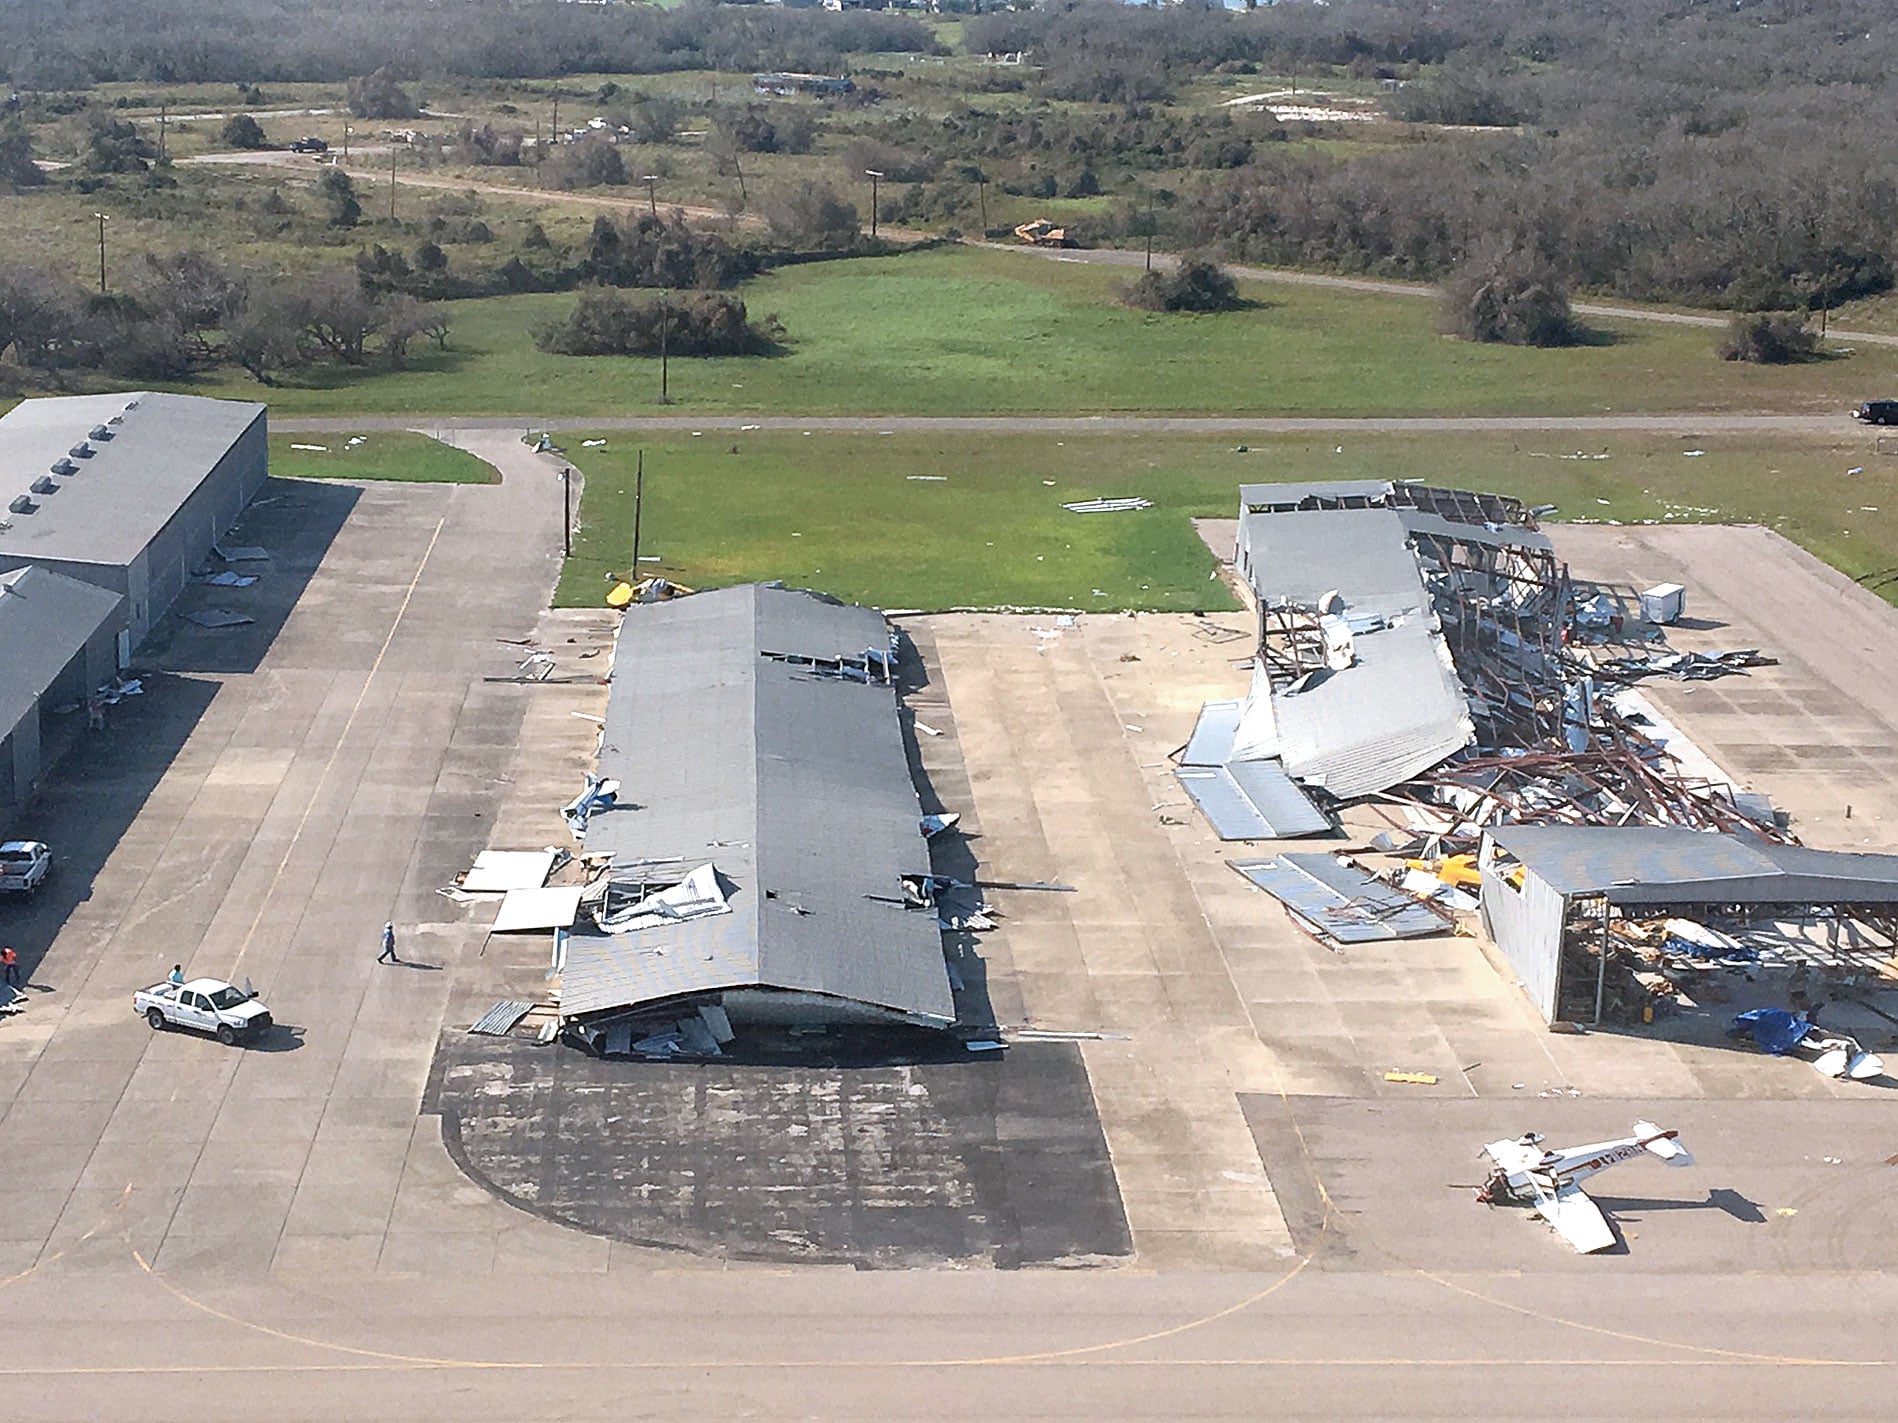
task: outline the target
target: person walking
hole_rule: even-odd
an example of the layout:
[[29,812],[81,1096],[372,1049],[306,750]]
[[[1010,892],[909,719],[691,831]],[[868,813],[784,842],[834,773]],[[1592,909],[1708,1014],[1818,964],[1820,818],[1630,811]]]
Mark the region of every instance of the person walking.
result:
[[181,964],[175,964],[167,979],[168,983],[175,986],[182,986],[186,981]]
[[401,960],[397,957],[395,945],[395,933],[393,923],[388,921],[383,929],[381,939],[381,951],[376,962],[383,963],[400,964]]
[[14,947],[8,945],[0,948],[0,974],[3,974],[5,986],[19,988],[18,956]]

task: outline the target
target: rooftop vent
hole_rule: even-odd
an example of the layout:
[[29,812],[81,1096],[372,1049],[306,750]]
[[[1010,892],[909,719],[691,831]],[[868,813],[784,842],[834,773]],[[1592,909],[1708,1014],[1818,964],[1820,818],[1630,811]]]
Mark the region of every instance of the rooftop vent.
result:
[[38,506],[26,495],[21,495],[14,498],[9,505],[9,511],[16,514],[25,514],[35,512]]
[[137,408],[140,403],[138,399],[132,399],[123,407],[124,411],[128,412]]
[[42,476],[34,480],[30,488],[33,493],[45,495],[57,492],[60,487],[50,476]]
[[69,449],[69,455],[77,459],[83,459],[90,458],[95,452],[89,443],[82,441]]
[[93,427],[89,433],[89,439],[96,441],[106,441],[112,439],[115,432],[109,425],[101,424]]
[[69,459],[62,457],[51,465],[51,472],[56,475],[65,476],[78,472],[78,466]]
[[117,426],[121,424],[124,418],[123,413],[111,416],[107,422],[109,426]]

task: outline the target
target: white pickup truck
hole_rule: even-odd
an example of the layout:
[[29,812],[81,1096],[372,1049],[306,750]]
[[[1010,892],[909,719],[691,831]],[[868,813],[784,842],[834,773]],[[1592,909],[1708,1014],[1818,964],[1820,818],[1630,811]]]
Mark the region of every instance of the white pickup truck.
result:
[[175,1025],[213,1034],[226,1046],[251,1041],[273,1026],[272,1015],[253,993],[217,979],[198,978],[179,985],[166,982],[136,992],[133,1001],[134,1010],[144,1016],[155,1032]]
[[41,842],[20,840],[0,843],[0,892],[32,894],[40,888],[50,872],[52,858],[49,847]]

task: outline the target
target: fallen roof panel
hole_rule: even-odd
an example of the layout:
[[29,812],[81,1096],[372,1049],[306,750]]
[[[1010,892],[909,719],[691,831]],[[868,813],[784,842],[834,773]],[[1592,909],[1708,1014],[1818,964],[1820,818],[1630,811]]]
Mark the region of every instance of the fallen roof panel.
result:
[[462,879],[461,888],[466,893],[493,893],[519,889],[536,889],[543,886],[558,854],[555,849],[530,851],[483,851],[478,853],[473,866]]
[[549,888],[518,888],[507,891],[501,903],[490,933],[517,932],[569,927],[573,924],[584,889],[580,886],[558,886]]
[[1191,737],[1181,758],[1184,766],[1223,766],[1230,758],[1244,703],[1240,700],[1206,702],[1203,706]]
[[1446,921],[1428,905],[1327,853],[1296,853],[1266,859],[1228,861],[1230,866],[1276,899],[1320,933],[1346,944],[1436,935],[1448,932]]

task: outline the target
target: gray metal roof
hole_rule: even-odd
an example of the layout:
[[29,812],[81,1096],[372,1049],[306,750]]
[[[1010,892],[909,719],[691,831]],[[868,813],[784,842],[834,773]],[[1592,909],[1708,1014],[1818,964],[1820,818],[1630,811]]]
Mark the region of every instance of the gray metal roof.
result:
[[827,660],[890,650],[890,630],[881,613],[802,592],[748,585],[630,609],[620,628],[599,761],[600,775],[621,781],[620,809],[594,814],[586,836],[587,851],[612,853],[616,863],[673,862],[680,874],[709,860],[727,882],[733,913],[594,940],[577,936],[569,944],[562,1008],[571,1013],[697,991],[759,985],[831,995],[945,1023],[954,1011],[936,916],[867,897],[901,898],[903,876],[928,874],[930,865],[892,688],[831,675],[766,653]]
[[36,566],[0,575],[0,738],[10,733],[88,640],[110,619],[121,601],[120,595]]
[[[27,399],[0,418],[0,518],[11,526],[0,530],[0,555],[123,566],[138,556],[243,434],[265,416],[260,403],[148,392]],[[7,513],[7,504],[24,495],[38,507],[31,513]],[[32,484],[43,477],[53,480],[55,492],[32,493]],[[94,439],[90,432],[102,426],[109,434]],[[62,460],[73,472],[53,473]],[[91,454],[72,455],[82,444]]]
[[1742,836],[1668,827],[1511,826],[1490,830],[1490,838],[1558,892],[1567,895],[1604,893],[1612,902],[1624,905],[1680,903],[1898,903],[1898,855],[1838,852],[1779,845]]
[[1356,500],[1384,501],[1393,489],[1391,480],[1320,480],[1241,484],[1240,491],[1242,513],[1254,505],[1293,506],[1310,503]]
[[1554,547],[1548,535],[1514,524],[1477,524],[1452,520],[1438,514],[1415,509],[1401,509],[1396,512],[1406,531],[1414,535],[1434,535],[1462,542],[1497,548],[1523,548],[1552,553]]
[[1344,944],[1443,934],[1451,930],[1446,920],[1430,907],[1363,870],[1343,863],[1333,854],[1307,852],[1261,860],[1229,861],[1232,868],[1286,905],[1295,915],[1326,935]]
[[1355,666],[1317,676],[1301,691],[1278,690],[1273,697],[1281,760],[1293,777],[1345,799],[1374,792],[1408,780],[1468,745],[1475,735],[1467,703],[1444,643],[1431,624],[1415,617],[1396,626],[1354,637]]
[[1286,601],[1309,608],[1327,591],[1342,593],[1348,613],[1394,614],[1429,608],[1430,603],[1415,553],[1407,546],[1405,529],[1398,511],[1380,508],[1330,509],[1243,515],[1243,539],[1250,551],[1250,582],[1263,602]]

